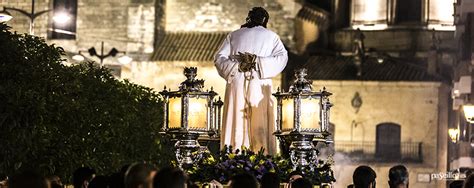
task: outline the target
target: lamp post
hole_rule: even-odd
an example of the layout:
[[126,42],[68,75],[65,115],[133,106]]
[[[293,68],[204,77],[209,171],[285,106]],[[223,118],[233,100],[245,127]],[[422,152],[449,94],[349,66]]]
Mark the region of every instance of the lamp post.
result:
[[218,94],[211,89],[210,91],[203,91],[204,84],[204,80],[200,79],[196,79],[197,71],[197,67],[186,67],[184,70],[184,74],[187,79],[180,84],[179,90],[173,91],[165,88],[164,90],[160,92],[164,99],[164,124],[161,133],[162,134],[170,135],[176,139],[175,147],[176,149],[176,158],[178,163],[181,168],[185,165],[191,165],[200,160],[202,155],[201,150],[207,148],[201,148],[198,142],[198,137],[202,135],[207,135],[212,136],[217,132],[214,119],[215,109],[214,105],[215,103],[213,99]]
[[34,20],[38,17],[52,10],[45,10],[37,12],[35,12],[35,0],[32,0],[31,12],[28,12],[24,10],[16,8],[8,7],[3,7],[3,11],[1,11],[2,13],[0,16],[0,17],[4,19],[3,21],[8,21],[12,18],[10,12],[9,14],[8,10],[16,11],[28,17],[30,22],[29,23],[29,34],[34,35]]
[[282,143],[289,143],[290,158],[294,169],[299,167],[304,168],[308,167],[312,170],[317,159],[318,152],[313,142],[331,143],[332,141],[328,138],[330,134],[328,131],[329,121],[329,113],[332,105],[329,101],[329,96],[333,95],[324,89],[318,92],[312,91],[312,81],[305,79],[306,74],[306,69],[295,70],[295,79],[288,92],[280,92],[279,90],[273,94],[277,99],[277,129],[274,134]]
[[[119,51],[115,48],[113,48],[106,54],[104,54],[104,43],[102,40],[101,45],[100,53],[99,55],[94,47],[89,48],[88,51],[87,51],[90,56],[95,56],[99,58],[100,66],[101,68],[103,65],[103,60],[109,57],[114,57],[119,53],[127,54],[123,51]],[[84,58],[82,53],[86,51],[79,51],[79,55],[72,56],[74,57],[72,58],[78,61],[83,61],[84,59]],[[130,62],[131,60],[132,59],[127,56],[123,56],[121,58],[128,62],[121,62],[122,64],[126,64]]]

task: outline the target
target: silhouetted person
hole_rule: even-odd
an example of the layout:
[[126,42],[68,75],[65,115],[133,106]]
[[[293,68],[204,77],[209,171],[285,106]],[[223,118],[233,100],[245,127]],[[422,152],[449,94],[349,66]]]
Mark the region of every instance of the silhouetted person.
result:
[[111,174],[109,177],[109,184],[111,188],[125,188],[124,179],[126,172],[130,166],[131,165],[127,165],[129,164],[122,166],[119,172]]
[[463,186],[463,188],[473,188],[474,186],[474,174],[470,174],[465,180]]
[[454,181],[449,184],[449,188],[462,188],[463,186],[464,181],[460,180],[456,180]]
[[232,177],[231,180],[230,187],[233,188],[256,188],[258,187],[258,183],[255,177],[254,176],[249,174],[244,173],[242,174],[238,174]]
[[8,176],[6,174],[0,173],[0,188],[8,187],[7,186]]
[[472,170],[468,169],[464,172],[467,180],[467,177],[470,177],[468,176],[472,174]]
[[310,181],[304,178],[299,178],[295,180],[291,183],[291,188],[311,188],[313,187]]
[[270,172],[263,175],[261,180],[261,184],[260,188],[279,188],[280,186],[280,180],[278,174],[271,172]]
[[153,186],[153,178],[155,175],[157,170],[153,165],[141,163],[138,163],[131,165],[125,174],[125,187],[128,188],[152,188]]
[[160,170],[155,176],[153,182],[153,187],[156,188],[185,188],[188,178],[184,172],[177,168],[175,168],[168,167]]
[[288,182],[290,183],[300,178],[303,178],[303,175],[301,171],[292,171],[288,176]]
[[408,171],[406,167],[402,165],[398,165],[391,168],[390,167],[389,174],[389,187],[392,188],[408,188],[409,186],[409,175]]
[[34,172],[27,171],[25,172],[19,173],[12,176],[8,181],[8,187],[11,188],[50,188],[50,185],[48,180],[42,176]]
[[81,167],[77,169],[76,169],[73,174],[73,184],[74,188],[87,188],[90,182],[94,177],[96,173],[94,169],[87,167]]
[[50,175],[52,176],[48,176],[47,179],[50,183],[51,188],[62,188],[63,186],[63,185],[59,177],[55,175]]
[[94,177],[90,183],[89,182],[88,188],[108,188],[109,186],[109,178],[106,176],[100,175],[95,177]]
[[356,168],[353,174],[353,187],[356,188],[375,188],[376,181],[376,175],[375,171],[371,168],[367,166],[360,166]]

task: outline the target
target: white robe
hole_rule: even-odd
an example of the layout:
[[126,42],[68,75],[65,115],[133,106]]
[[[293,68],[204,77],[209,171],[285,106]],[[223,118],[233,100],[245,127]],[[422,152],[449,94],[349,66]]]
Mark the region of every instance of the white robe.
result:
[[[244,146],[254,151],[258,151],[261,147],[265,147],[266,153],[273,154],[276,150],[276,143],[275,138],[272,134],[275,130],[275,124],[276,124],[274,112],[272,90],[272,78],[278,75],[285,68],[288,58],[287,52],[277,34],[263,27],[259,26],[251,28],[241,28],[229,34],[218,51],[215,57],[215,65],[220,76],[224,78],[227,82],[225,96],[223,115],[223,123],[221,133],[221,146],[226,145],[232,145],[235,149],[239,149]],[[257,71],[252,71],[252,73],[243,73],[238,71],[238,62],[228,56],[238,54],[238,52],[248,52],[257,55]]]

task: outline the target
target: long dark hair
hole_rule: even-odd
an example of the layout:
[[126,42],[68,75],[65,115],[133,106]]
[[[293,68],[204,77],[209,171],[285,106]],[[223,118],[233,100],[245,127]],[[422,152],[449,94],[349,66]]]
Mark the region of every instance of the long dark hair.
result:
[[249,12],[247,17],[246,19],[246,23],[241,26],[241,27],[245,27],[250,28],[257,26],[262,26],[266,28],[268,23],[269,15],[267,11],[264,8],[260,7],[253,7]]

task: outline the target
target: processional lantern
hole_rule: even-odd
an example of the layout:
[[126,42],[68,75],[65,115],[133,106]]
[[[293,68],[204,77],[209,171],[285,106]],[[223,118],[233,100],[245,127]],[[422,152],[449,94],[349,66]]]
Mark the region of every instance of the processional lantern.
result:
[[312,170],[317,159],[318,152],[315,147],[315,143],[320,142],[329,143],[333,142],[328,138],[331,134],[328,132],[330,111],[332,105],[328,99],[332,94],[324,89],[320,91],[313,91],[312,86],[312,81],[304,79],[307,74],[306,69],[300,69],[294,72],[296,78],[290,87],[288,92],[278,90],[274,95],[277,99],[277,128],[275,133],[280,142],[289,144],[290,159],[293,164],[294,169],[299,167],[302,168],[310,167]]
[[184,165],[190,165],[200,160],[202,147],[198,144],[198,138],[201,136],[213,136],[218,130],[219,125],[217,121],[214,120],[216,114],[214,104],[215,104],[214,97],[218,94],[211,89],[210,91],[204,91],[204,80],[200,79],[196,79],[197,73],[197,67],[186,67],[184,70],[184,74],[187,79],[181,83],[177,91],[172,91],[166,88],[160,92],[164,99],[164,124],[161,133],[173,136],[177,141],[175,145],[176,151],[176,158],[181,168]]

